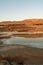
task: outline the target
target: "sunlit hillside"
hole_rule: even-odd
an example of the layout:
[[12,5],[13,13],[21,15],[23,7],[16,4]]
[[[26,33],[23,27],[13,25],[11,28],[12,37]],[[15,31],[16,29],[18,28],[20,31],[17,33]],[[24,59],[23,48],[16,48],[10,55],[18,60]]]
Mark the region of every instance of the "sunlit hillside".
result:
[[27,20],[17,21],[6,21],[0,22],[0,32],[10,32],[8,31],[12,32],[16,32],[14,31],[21,32],[43,32],[43,19],[25,19]]

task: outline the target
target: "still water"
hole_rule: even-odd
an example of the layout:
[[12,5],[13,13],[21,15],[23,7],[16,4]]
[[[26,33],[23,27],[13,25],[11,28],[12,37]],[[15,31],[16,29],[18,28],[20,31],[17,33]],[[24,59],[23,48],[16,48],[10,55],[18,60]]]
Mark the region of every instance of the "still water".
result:
[[6,44],[18,44],[25,45],[29,45],[33,47],[43,48],[43,38],[30,38],[18,37],[13,37],[9,39],[5,39],[2,41]]

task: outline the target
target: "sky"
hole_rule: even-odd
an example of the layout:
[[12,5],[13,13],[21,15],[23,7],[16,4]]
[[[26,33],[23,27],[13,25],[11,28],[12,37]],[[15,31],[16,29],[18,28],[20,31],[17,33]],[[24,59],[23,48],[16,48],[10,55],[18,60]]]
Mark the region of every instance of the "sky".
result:
[[43,18],[43,0],[0,0],[0,21],[11,20],[21,20],[25,19],[38,18]]

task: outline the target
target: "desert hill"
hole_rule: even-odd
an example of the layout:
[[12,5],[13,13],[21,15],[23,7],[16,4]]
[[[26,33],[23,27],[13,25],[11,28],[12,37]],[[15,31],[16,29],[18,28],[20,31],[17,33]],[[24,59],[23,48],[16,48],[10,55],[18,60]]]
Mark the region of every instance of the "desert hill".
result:
[[0,22],[0,32],[10,32],[8,31],[13,32],[11,31],[16,32],[14,31],[21,32],[43,32],[43,19],[25,19],[27,20],[17,21],[6,21]]

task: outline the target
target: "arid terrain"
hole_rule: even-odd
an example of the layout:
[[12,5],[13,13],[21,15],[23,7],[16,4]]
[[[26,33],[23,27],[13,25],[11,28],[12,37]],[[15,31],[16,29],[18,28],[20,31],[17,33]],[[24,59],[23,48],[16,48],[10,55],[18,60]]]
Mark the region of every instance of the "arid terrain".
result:
[[[3,34],[2,32],[11,32],[9,33],[14,32],[16,32],[14,33],[18,32],[22,34],[11,34],[15,36],[17,36],[15,35],[20,36],[32,38],[43,37],[43,19],[25,19],[27,20],[17,21],[4,21],[0,22],[0,34],[1,36],[1,32]],[[23,34],[20,32],[26,32],[26,34],[23,33]],[[27,33],[28,33],[28,34],[27,35]]]
[[[19,45],[15,44],[4,44],[2,43],[2,39],[7,39],[12,37],[13,36],[17,36],[21,37],[32,38],[43,37],[43,19],[26,19],[28,20],[16,21],[6,21],[0,22],[0,65],[43,65],[43,48],[38,48],[27,45],[20,45],[18,44]],[[15,43],[15,42],[14,41],[14,43]]]
[[43,65],[43,49],[39,48],[35,48],[30,46],[18,45],[14,44],[16,45],[12,44],[14,45],[1,44],[3,45],[0,45],[0,65]]
[[25,19],[27,20],[17,21],[6,21],[0,22],[0,32],[10,32],[8,31],[13,32],[11,31],[16,32],[43,32],[43,19]]

